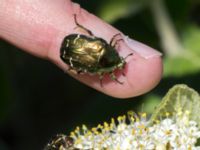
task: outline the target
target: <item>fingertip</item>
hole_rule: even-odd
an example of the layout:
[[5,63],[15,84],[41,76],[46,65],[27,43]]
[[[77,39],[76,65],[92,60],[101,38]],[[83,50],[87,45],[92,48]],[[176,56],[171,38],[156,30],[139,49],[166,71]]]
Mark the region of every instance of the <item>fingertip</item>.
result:
[[160,57],[154,57],[147,59],[139,58],[136,60],[134,60],[134,59],[129,62],[128,67],[127,81],[129,84],[130,88],[129,93],[127,92],[128,97],[131,97],[140,95],[145,93],[151,90],[158,84],[161,79],[163,70],[162,58]]
[[[94,75],[92,76],[88,74],[81,75],[77,75],[70,73],[69,74],[78,80],[93,88],[97,90],[113,97],[122,98],[128,98],[140,95],[149,91],[157,85],[161,78],[162,74],[162,59],[160,53],[140,43],[135,41],[131,43],[131,46],[126,43],[120,45],[119,52],[120,56],[124,57],[131,53],[135,54],[129,58],[127,63],[126,70],[126,76],[124,77],[121,75],[117,75],[118,80],[123,82],[123,84],[120,84],[115,81],[111,80],[109,76],[105,76],[103,79],[103,86],[101,86],[98,75]],[[79,5],[75,5],[76,10],[80,13],[76,15],[79,17],[77,19],[79,23],[85,27],[93,32],[95,36],[99,37],[104,38],[109,42],[113,35],[120,32],[103,21],[96,17],[81,9],[79,9]],[[59,65],[65,70],[66,70],[67,65],[60,61]],[[135,49],[138,51],[131,51],[131,49]],[[142,54],[138,53],[142,50]]]

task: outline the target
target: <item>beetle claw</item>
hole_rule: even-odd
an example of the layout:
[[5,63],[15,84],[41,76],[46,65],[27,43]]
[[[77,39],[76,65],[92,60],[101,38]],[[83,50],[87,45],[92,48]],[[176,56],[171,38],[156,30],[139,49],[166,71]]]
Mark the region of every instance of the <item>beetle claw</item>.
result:
[[124,59],[124,60],[128,58],[128,57],[133,55],[133,53],[131,53],[127,55]]
[[82,72],[83,71],[79,70],[78,69],[77,74],[81,74]]
[[119,48],[118,42],[119,43],[121,41],[125,41],[123,39],[120,39],[116,40],[114,44],[112,45],[115,49],[117,45],[118,46],[117,49]]
[[100,86],[103,87],[103,74],[100,74],[99,78],[100,82]]
[[118,33],[114,35],[110,41],[109,45],[113,46],[111,45],[113,45],[113,41],[114,41],[116,37],[120,35],[121,37],[121,33]]
[[74,69],[70,66],[65,70],[63,71],[66,73],[72,71]]
[[115,80],[116,82],[120,84],[122,84],[124,83],[116,79]]
[[123,82],[119,81],[114,74],[115,73],[110,73],[110,75],[111,79],[115,81],[120,84],[123,84]]

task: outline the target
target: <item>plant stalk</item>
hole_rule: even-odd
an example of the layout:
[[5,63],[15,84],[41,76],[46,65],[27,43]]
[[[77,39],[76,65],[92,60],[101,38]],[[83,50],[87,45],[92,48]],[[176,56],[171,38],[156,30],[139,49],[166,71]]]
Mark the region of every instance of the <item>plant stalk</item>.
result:
[[164,51],[167,56],[176,56],[181,54],[184,48],[183,47],[181,43],[178,35],[175,28],[173,23],[171,19],[163,1],[164,0],[153,0],[150,7],[154,18],[156,27],[161,40],[162,47]]

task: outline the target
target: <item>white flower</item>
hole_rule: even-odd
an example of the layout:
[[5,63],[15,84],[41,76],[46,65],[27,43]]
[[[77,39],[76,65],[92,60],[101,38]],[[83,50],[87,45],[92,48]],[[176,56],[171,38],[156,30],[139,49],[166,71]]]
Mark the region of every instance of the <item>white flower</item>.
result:
[[110,124],[105,122],[103,125],[99,125],[95,128],[92,128],[90,132],[84,124],[82,129],[78,128],[73,132],[72,131],[71,136],[74,140],[74,148],[85,149],[90,149],[99,150],[103,149],[114,150],[168,150],[166,149],[175,150],[200,150],[200,146],[195,146],[197,140],[200,136],[200,130],[197,126],[196,122],[189,120],[189,114],[186,110],[186,112],[180,112],[176,115],[175,115],[170,118],[169,116],[166,118],[156,123],[149,127],[149,122],[146,118],[146,114],[142,113],[139,117],[132,112],[129,112],[127,116],[122,116],[118,117],[118,121],[116,124],[113,118]]

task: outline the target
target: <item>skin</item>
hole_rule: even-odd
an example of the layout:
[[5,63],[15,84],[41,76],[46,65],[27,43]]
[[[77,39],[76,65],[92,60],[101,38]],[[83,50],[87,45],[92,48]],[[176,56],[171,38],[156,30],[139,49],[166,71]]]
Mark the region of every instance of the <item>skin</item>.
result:
[[[76,26],[74,22],[73,14],[77,14],[77,18],[79,23],[92,30],[95,36],[103,38],[109,42],[114,34],[121,32],[90,13],[83,9],[77,4],[73,3],[69,0],[14,0],[16,1],[8,0],[0,0],[0,38],[1,38],[19,47],[26,52],[41,58],[49,60],[65,71],[66,71],[68,67],[60,58],[60,46],[63,39],[68,34],[76,33],[87,34],[79,29],[74,29]],[[130,53],[134,53],[133,56],[128,57],[126,67],[124,71],[126,75],[125,77],[118,73],[117,74],[117,78],[125,84],[122,85],[110,80],[109,76],[105,76],[103,80],[103,87],[100,86],[98,76],[92,76],[87,74],[81,75],[76,75],[70,72],[67,73],[69,74],[78,80],[97,90],[113,97],[124,98],[133,97],[147,92],[156,86],[160,80],[162,75],[162,60],[160,56],[156,55],[153,57],[146,59],[129,48],[124,42],[119,42],[119,52],[120,56],[125,56]]]

